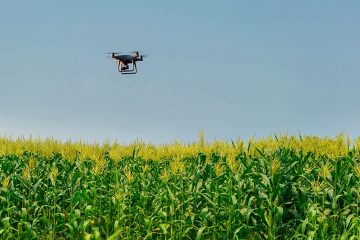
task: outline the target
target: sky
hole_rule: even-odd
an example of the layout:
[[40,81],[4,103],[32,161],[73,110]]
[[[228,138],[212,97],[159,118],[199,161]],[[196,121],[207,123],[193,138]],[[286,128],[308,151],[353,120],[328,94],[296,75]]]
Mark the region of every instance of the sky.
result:
[[[275,134],[335,136],[342,132],[354,138],[360,135],[360,30],[360,1],[339,1],[330,0],[306,1],[275,0],[271,1],[250,0],[198,1],[155,1],[39,0],[29,1],[11,0],[0,0],[0,136],[51,137],[61,140],[80,140],[90,142],[117,141],[128,144],[138,139],[157,144],[167,143],[177,140],[184,142],[196,141],[200,130],[204,130],[207,140],[264,137]],[[138,51],[150,55],[138,64],[138,75],[122,75],[118,73],[116,63],[104,53],[113,51]]]

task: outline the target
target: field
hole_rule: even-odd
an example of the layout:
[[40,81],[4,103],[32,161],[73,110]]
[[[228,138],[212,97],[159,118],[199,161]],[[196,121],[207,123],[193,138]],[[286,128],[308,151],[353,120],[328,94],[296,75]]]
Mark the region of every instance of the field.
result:
[[261,139],[207,142],[202,132],[197,142],[187,144],[176,142],[166,145],[153,145],[140,142],[124,145],[115,143],[89,144],[78,142],[61,142],[51,139],[20,139],[0,138],[0,239],[6,239],[360,239],[360,217],[359,213],[360,187],[360,138],[351,141],[341,133],[336,138],[311,136],[274,136]]

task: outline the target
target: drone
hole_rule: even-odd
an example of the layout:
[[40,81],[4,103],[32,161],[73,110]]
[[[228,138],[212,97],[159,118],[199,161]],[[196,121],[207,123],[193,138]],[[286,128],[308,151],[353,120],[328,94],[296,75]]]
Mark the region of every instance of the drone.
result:
[[[118,64],[118,71],[122,74],[135,74],[137,73],[137,69],[136,62],[139,61],[143,61],[143,57],[145,57],[145,55],[140,55],[138,51],[135,51],[131,54],[123,54],[115,52],[111,52],[111,58],[115,60]],[[129,65],[133,65],[132,66],[130,69]]]

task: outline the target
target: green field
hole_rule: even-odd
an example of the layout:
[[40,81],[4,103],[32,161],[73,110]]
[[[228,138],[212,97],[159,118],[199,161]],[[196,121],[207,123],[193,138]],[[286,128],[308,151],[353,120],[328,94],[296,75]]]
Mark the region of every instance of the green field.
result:
[[0,239],[360,239],[360,217],[359,213],[360,187],[360,167],[359,140],[352,142],[341,135],[336,138],[302,137],[281,136],[257,140],[228,142],[219,141],[208,143],[201,134],[198,142],[189,144],[176,143],[158,146],[138,142],[130,145],[108,144],[61,143],[54,140],[14,139],[0,138]]

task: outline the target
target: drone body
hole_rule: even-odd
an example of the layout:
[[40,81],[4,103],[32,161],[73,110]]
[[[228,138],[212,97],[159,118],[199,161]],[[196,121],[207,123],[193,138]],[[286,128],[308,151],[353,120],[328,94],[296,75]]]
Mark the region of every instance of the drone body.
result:
[[[111,54],[111,58],[115,60],[118,64],[118,71],[122,74],[135,74],[137,73],[137,69],[136,62],[139,61],[143,61],[143,55],[140,55],[138,51],[134,51],[132,55],[123,54],[112,52]],[[132,66],[130,69],[129,65],[133,65]]]

